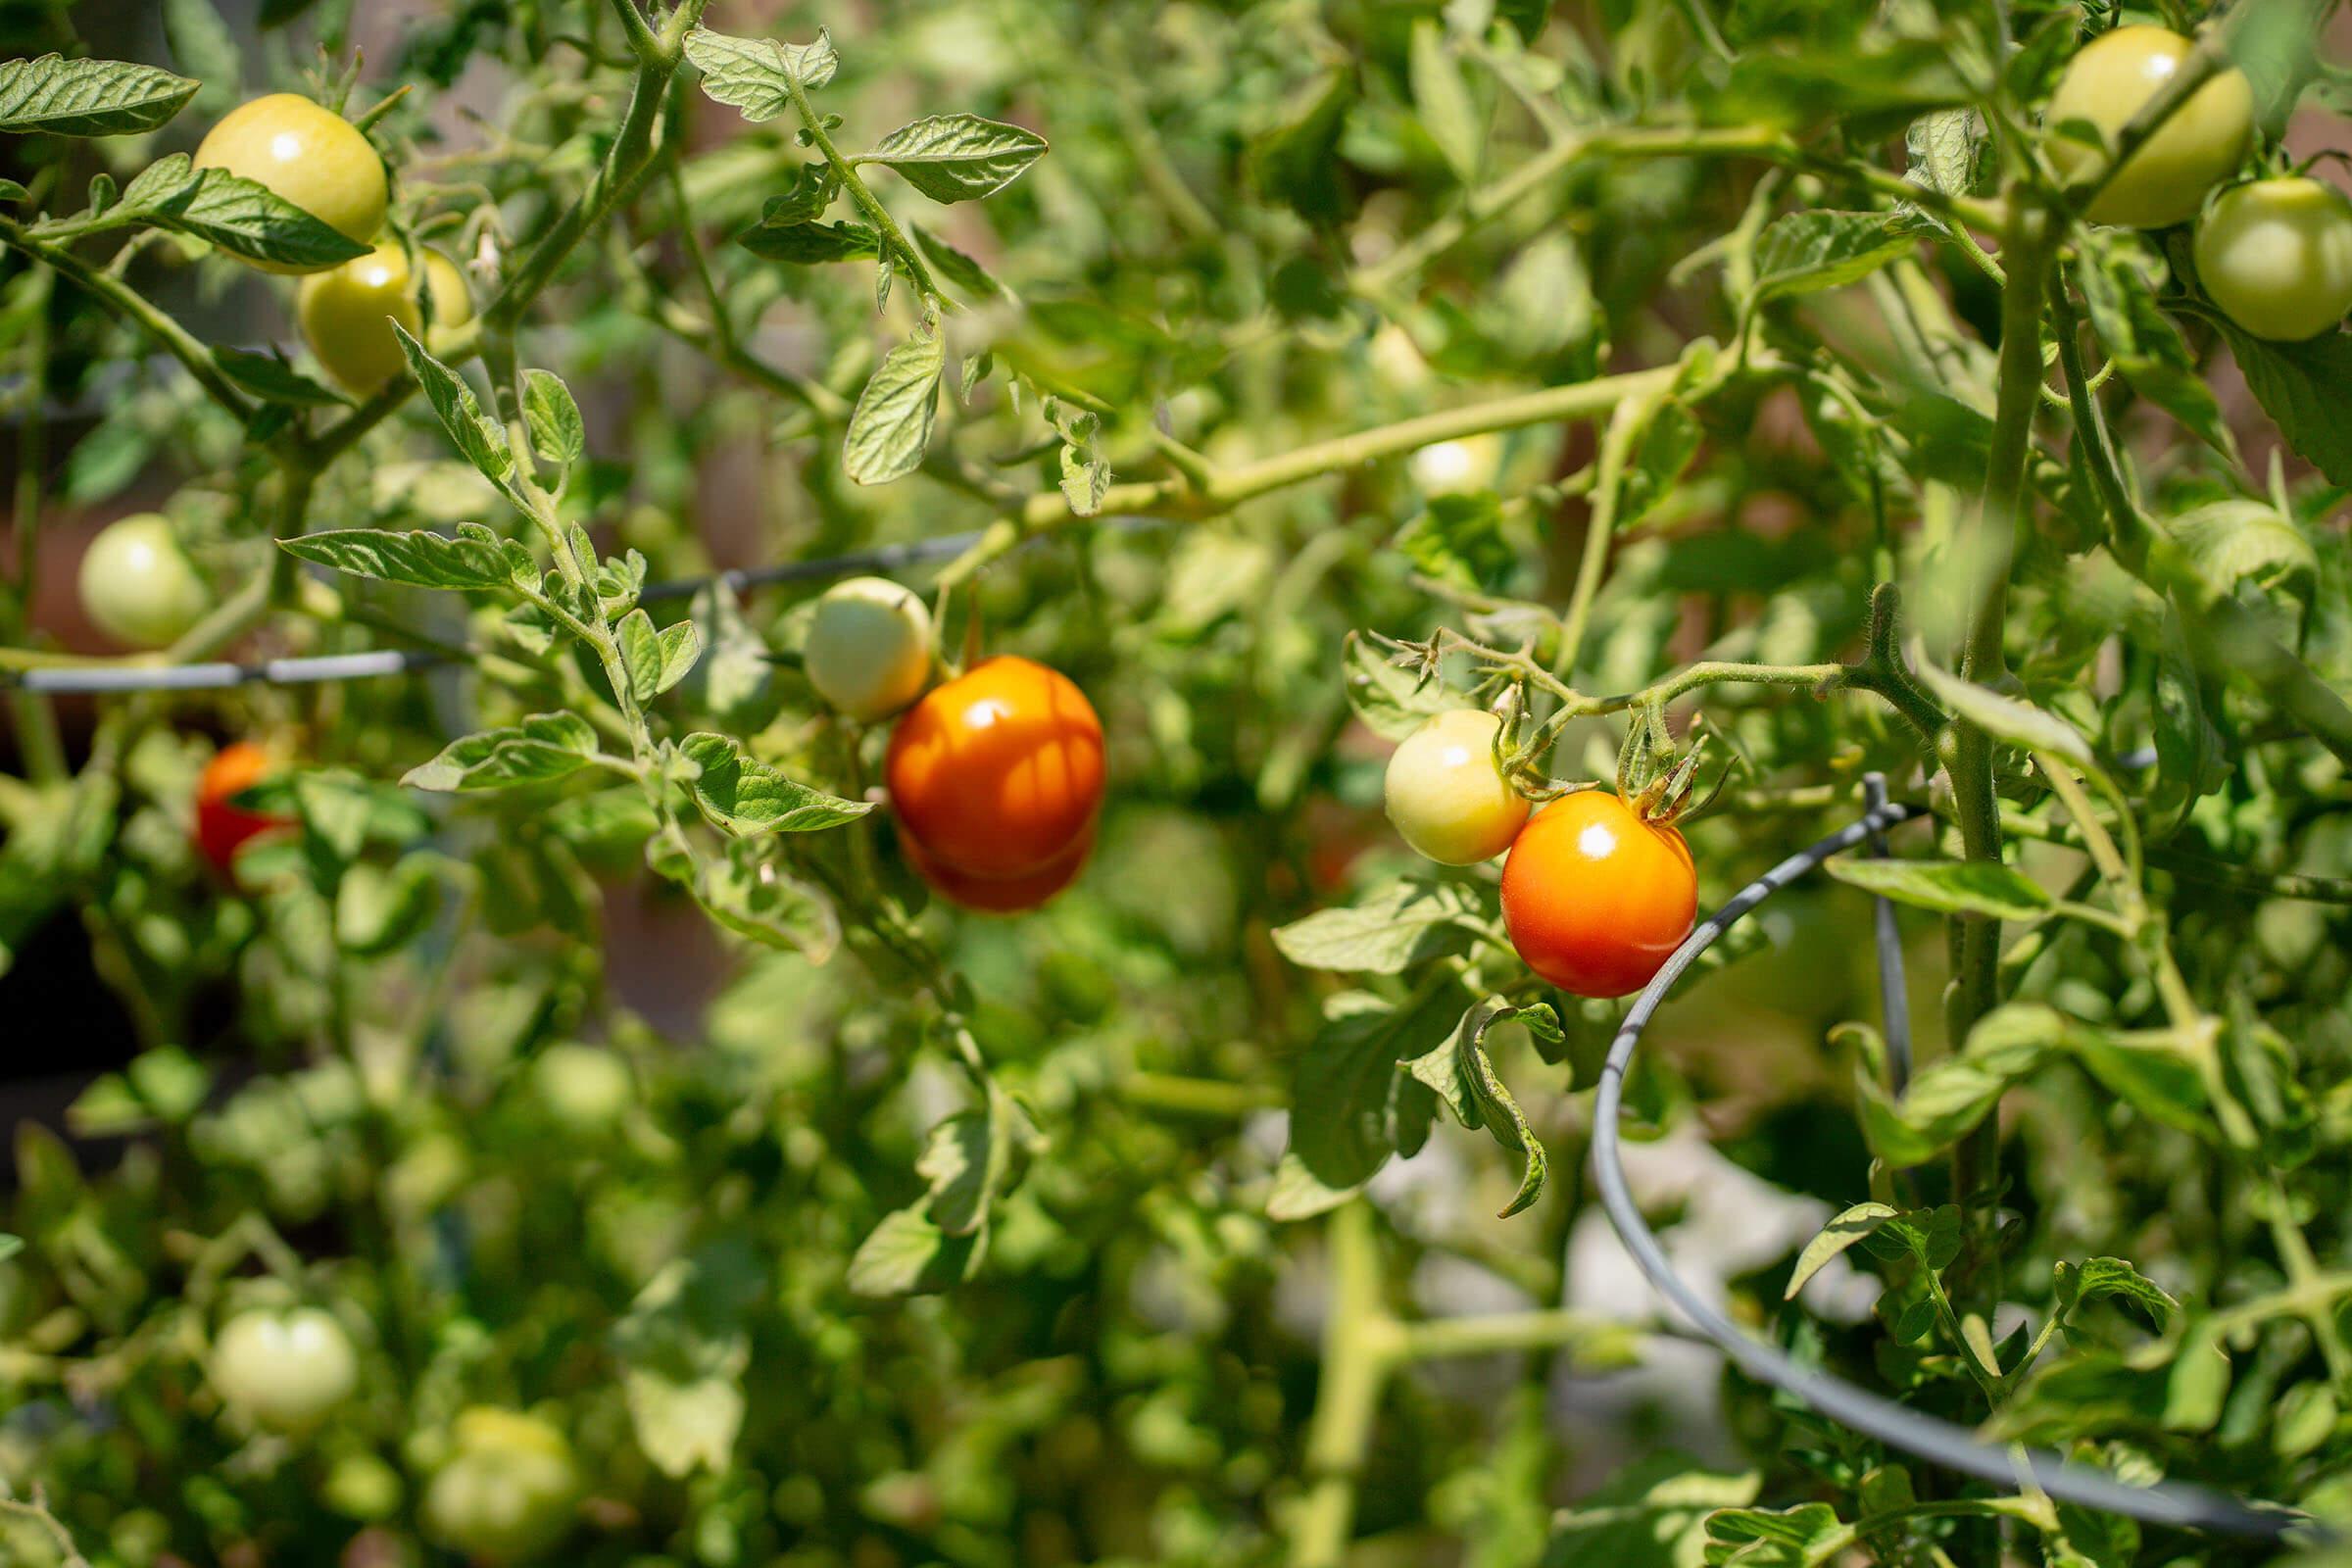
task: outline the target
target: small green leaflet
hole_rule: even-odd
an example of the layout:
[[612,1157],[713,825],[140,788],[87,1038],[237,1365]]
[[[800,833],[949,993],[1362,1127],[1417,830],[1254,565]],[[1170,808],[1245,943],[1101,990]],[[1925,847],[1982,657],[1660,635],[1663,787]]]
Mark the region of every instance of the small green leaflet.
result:
[[691,787],[698,806],[712,824],[735,836],[820,830],[849,822],[873,810],[872,803],[849,801],[801,784],[749,755],[731,738],[711,732],[695,732],[679,743],[679,753],[701,770]]
[[543,369],[525,369],[522,401],[525,420],[533,451],[543,461],[560,467],[568,466],[585,453],[585,433],[581,415],[567,387],[557,374]]
[[1007,185],[1049,150],[1045,138],[1026,128],[965,114],[927,116],[892,131],[858,161],[882,163],[895,171],[919,192],[943,204],[985,198]]
[[1786,1287],[1783,1299],[1794,1299],[1806,1284],[1835,1257],[1861,1241],[1899,1212],[1886,1203],[1867,1201],[1848,1208],[1830,1221],[1803,1250]]
[[215,363],[233,383],[266,402],[293,407],[329,407],[346,405],[349,401],[339,393],[301,373],[279,356],[219,345],[212,350]]
[[1470,888],[1461,882],[1398,879],[1371,890],[1350,906],[1325,908],[1273,931],[1275,947],[1295,965],[1327,971],[1397,974],[1415,963],[1462,951],[1480,922],[1479,902]]
[[1487,1129],[1500,1146],[1522,1157],[1520,1188],[1496,1217],[1508,1218],[1526,1209],[1540,1195],[1546,1176],[1547,1156],[1543,1145],[1533,1134],[1525,1116],[1496,1075],[1484,1042],[1493,1025],[1520,1015],[1521,1009],[1499,998],[1487,998],[1473,1004],[1463,1015],[1452,1036],[1438,1048],[1405,1063],[1405,1069],[1434,1092],[1466,1129]]
[[935,326],[922,330],[891,350],[866,384],[852,415],[845,440],[845,470],[859,484],[877,484],[898,478],[919,466],[932,435],[945,361],[944,334]]
[[131,63],[94,59],[67,60],[56,53],[0,63],[0,131],[92,137],[149,131],[169,122],[197,91],[200,82],[157,68]]
[[702,647],[699,629],[690,618],[657,631],[644,608],[630,610],[614,630],[632,693],[640,703],[648,703],[674,687],[689,674],[700,658]]
[[392,325],[412,369],[445,427],[462,453],[483,475],[504,488],[515,461],[501,427],[484,414],[470,386],[453,370],[435,358],[396,320]]
[[1825,868],[1839,880],[1916,907],[1946,913],[1970,913],[2006,921],[2028,921],[2046,913],[2055,902],[2047,892],[2012,867],[1992,862],[1855,858],[1840,857],[1825,862]]
[[533,714],[515,725],[480,732],[450,743],[434,760],[411,769],[402,781],[411,787],[432,791],[466,792],[540,783],[566,775],[590,763],[596,756],[596,734],[587,720],[569,712]]
[[714,101],[738,109],[746,120],[759,123],[779,117],[792,107],[791,88],[796,83],[805,90],[820,87],[832,79],[839,63],[827,32],[820,27],[815,43],[796,46],[772,39],[746,39],[719,33],[698,25],[685,39],[685,57],[703,73],[703,91]]
[[819,265],[878,257],[880,241],[873,229],[855,222],[800,222],[779,225],[756,224],[736,234],[736,243],[763,259],[805,266]]
[[1767,227],[1757,245],[1753,304],[1780,297],[1831,289],[1852,283],[1915,249],[1918,233],[1897,227],[1886,213],[1817,211],[1785,215]]
[[301,559],[358,576],[426,588],[458,590],[510,587],[537,582],[537,568],[520,544],[500,539],[482,524],[459,523],[454,539],[426,530],[403,531],[368,529],[329,530],[278,541],[280,548]]

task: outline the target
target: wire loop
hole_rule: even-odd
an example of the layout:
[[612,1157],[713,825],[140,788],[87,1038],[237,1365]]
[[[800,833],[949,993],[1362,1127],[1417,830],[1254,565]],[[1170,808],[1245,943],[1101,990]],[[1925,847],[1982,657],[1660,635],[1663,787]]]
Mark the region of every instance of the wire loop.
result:
[[[1965,1427],[1921,1413],[1806,1365],[1747,1334],[1679,1278],[1635,1201],[1624,1171],[1619,1126],[1625,1075],[1647,1025],[1670,989],[1703,951],[1771,895],[1820,866],[1829,857],[1881,838],[1887,828],[1926,813],[1919,808],[1885,801],[1882,783],[1862,818],[1771,868],[1699,924],[1633,1003],[1611,1046],[1598,1082],[1592,1154],[1601,1204],[1612,1225],[1649,1283],[1748,1376],[1797,1397],[1823,1415],[1934,1464],[2001,1485],[2162,1526],[2273,1540],[2321,1533],[2310,1517],[2275,1504],[2242,1501],[2190,1483],[2164,1481],[2140,1488],[2050,1451],[1985,1444]],[[1908,1060],[1908,1028],[1900,1013],[1905,998],[1892,921],[1883,915],[1876,924],[1882,974],[1896,977],[1883,993],[1890,1062]]]

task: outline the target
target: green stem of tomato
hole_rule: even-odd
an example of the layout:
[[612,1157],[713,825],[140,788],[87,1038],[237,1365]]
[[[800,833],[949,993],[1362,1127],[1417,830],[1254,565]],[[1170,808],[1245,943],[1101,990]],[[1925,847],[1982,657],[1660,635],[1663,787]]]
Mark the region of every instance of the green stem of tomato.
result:
[[[1964,679],[1996,686],[2006,674],[2002,641],[2017,531],[2024,512],[2033,419],[2039,405],[2042,370],[2040,348],[2050,224],[2046,214],[2013,187],[2013,205],[2001,256],[2009,279],[2003,293],[1995,426],[1985,481],[1966,556],[1971,572],[1960,664]],[[1953,1151],[1953,1196],[1968,1215],[1978,1301],[1999,1300],[1997,1227],[1999,1128],[1989,1117]],[[1951,725],[1945,750],[1966,859],[1997,863],[2003,858],[1999,809],[1993,782],[1993,738],[1963,717]],[[1953,916],[1954,979],[1947,998],[1947,1035],[1955,1050],[1998,1001],[1999,922],[1979,914]]]
[[1351,1536],[1357,1485],[1368,1454],[1382,1392],[1401,1346],[1398,1327],[1381,1304],[1377,1245],[1369,1203],[1356,1198],[1333,1212],[1327,1230],[1329,1298],[1322,1344],[1321,1379],[1306,1440],[1307,1492],[1296,1506],[1291,1528],[1290,1568],[1340,1568]]

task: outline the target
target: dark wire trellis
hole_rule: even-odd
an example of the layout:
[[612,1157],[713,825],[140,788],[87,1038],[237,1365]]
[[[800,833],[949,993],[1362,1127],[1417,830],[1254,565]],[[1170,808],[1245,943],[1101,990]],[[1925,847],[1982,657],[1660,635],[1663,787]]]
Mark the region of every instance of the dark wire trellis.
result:
[[[226,689],[249,684],[289,685],[388,677],[465,663],[467,656],[443,650],[388,650],[241,662],[219,661],[176,665],[65,665],[0,672],[0,688],[55,695],[81,695]],[[709,577],[651,583],[639,591],[639,602],[661,602],[690,597],[705,587],[720,582],[737,591],[794,582],[819,581],[859,572],[889,572],[957,557],[984,538],[984,530],[975,530],[836,556],[728,571]],[[1101,519],[1103,524],[1123,530],[1152,525],[1164,519],[1141,516]],[[1024,549],[1042,542],[1040,536],[1021,542]]]
[[[2021,1490],[2037,1489],[2052,1498],[2163,1526],[2267,1539],[2320,1532],[2309,1517],[2273,1504],[2250,1503],[2187,1483],[2165,1481],[2138,1488],[2051,1451],[1988,1445],[1960,1425],[1925,1415],[1803,1364],[1745,1333],[1678,1277],[1631,1194],[1623,1168],[1619,1122],[1625,1075],[1644,1030],[1668,992],[1702,952],[1772,894],[1819,867],[1828,858],[1865,843],[1882,854],[1886,829],[1926,813],[1918,807],[1886,801],[1884,779],[1874,774],[1866,783],[1866,812],[1860,819],[1776,865],[1701,922],[1632,1004],[1599,1076],[1592,1157],[1603,1210],[1650,1285],[1750,1377],[1789,1394],[1824,1415],[1936,1465]],[[1875,920],[1889,1070],[1899,1085],[1908,1075],[1911,1057],[1906,994],[1890,905],[1881,899]]]

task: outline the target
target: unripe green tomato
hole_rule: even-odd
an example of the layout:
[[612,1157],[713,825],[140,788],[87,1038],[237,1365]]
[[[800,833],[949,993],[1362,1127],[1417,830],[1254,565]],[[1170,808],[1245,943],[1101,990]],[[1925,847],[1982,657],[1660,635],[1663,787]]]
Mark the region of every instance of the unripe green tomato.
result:
[[1494,714],[1477,710],[1458,710],[1435,715],[1403,742],[1390,759],[1385,781],[1386,808],[1391,821],[1414,851],[1443,864],[1467,865],[1485,861],[1508,849],[1527,820],[1531,804],[1500,775],[1493,754],[1500,722]]
[[171,645],[202,619],[212,607],[211,595],[177,542],[170,520],[156,512],[125,516],[100,531],[85,551],[78,569],[78,589],[84,612],[99,628],[121,643],[143,650]]
[[[415,337],[424,332],[419,295],[406,252],[398,243],[385,243],[366,256],[304,278],[298,290],[297,318],[302,335],[334,381],[360,396],[369,394],[407,370],[406,357],[393,330],[394,321]],[[459,326],[472,318],[471,296],[457,266],[436,252],[424,251],[422,268],[435,327]]]
[[1504,446],[1500,436],[1491,432],[1436,443],[1416,450],[1407,463],[1415,485],[1427,496],[1472,493],[1494,486],[1500,472]]
[[634,1087],[628,1063],[614,1051],[582,1044],[558,1044],[544,1049],[532,1066],[532,1084],[545,1107],[556,1120],[576,1131],[591,1132],[610,1127],[623,1114],[633,1097]]
[[511,1411],[477,1405],[461,1413],[453,1427],[452,1453],[434,1474],[421,1499],[420,1513],[425,1533],[432,1540],[488,1565],[521,1563],[547,1550],[567,1533],[573,1521],[581,1481],[566,1439],[544,1420]]
[[284,1310],[249,1309],[228,1320],[215,1339],[208,1366],[211,1382],[229,1406],[259,1426],[281,1432],[306,1432],[352,1396],[358,1384],[359,1360],[348,1334],[332,1315],[316,1307]]
[[876,576],[847,579],[823,595],[808,627],[804,653],[805,671],[814,690],[829,706],[857,722],[871,723],[901,710],[921,695],[933,666],[931,620],[921,598],[902,585]]
[[[372,243],[383,222],[388,203],[388,188],[383,162],[365,134],[336,114],[299,95],[281,92],[251,100],[224,116],[202,140],[193,158],[196,170],[216,168],[258,182],[358,243]],[[265,271],[291,273],[323,270],[239,258]]]
[[[2091,221],[2139,228],[2165,227],[2195,215],[2208,189],[2239,169],[2251,147],[2254,128],[2252,87],[2234,67],[2212,75],[2117,172],[2083,213]],[[2154,25],[2120,26],[2087,44],[2073,58],[2046,107],[2042,122],[2053,131],[2068,121],[2085,121],[2096,126],[2111,150],[2121,132],[2180,70],[2194,46],[2188,39]],[[2048,137],[2050,159],[2060,176],[2071,183],[2102,168],[2107,153],[2067,135]]]
[[2255,336],[2276,341],[2301,341],[2335,328],[2352,307],[2352,204],[2334,187],[2310,177],[2265,178],[2236,186],[2221,195],[2198,223],[2193,256],[2204,291],[2231,320]]

